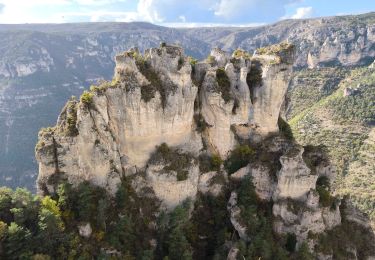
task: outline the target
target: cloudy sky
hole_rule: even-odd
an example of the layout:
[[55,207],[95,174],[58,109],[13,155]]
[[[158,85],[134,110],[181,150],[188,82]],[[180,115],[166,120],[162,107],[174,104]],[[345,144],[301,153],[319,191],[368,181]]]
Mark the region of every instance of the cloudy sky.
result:
[[355,14],[375,11],[375,0],[257,0],[0,0],[0,23],[50,23],[115,21],[120,22],[145,21],[163,25],[181,26],[220,25],[240,25],[244,26],[270,23],[289,18],[293,19],[348,14]]

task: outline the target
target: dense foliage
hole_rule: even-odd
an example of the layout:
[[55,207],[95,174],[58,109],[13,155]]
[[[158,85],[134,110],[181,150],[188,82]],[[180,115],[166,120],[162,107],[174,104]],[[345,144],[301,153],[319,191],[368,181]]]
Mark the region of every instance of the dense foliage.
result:
[[221,96],[224,100],[226,104],[227,103],[231,100],[233,99],[231,92],[231,87],[229,77],[228,77],[224,68],[218,68],[216,71],[216,81],[218,85],[218,90],[221,94]]

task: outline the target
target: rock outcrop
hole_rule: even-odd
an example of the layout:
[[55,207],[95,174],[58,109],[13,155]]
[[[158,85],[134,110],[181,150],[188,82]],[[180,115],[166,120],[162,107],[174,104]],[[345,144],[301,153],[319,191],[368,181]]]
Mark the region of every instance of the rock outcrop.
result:
[[[84,181],[105,188],[111,195],[115,195],[120,183],[126,179],[139,198],[151,198],[158,202],[156,206],[159,211],[171,211],[185,202],[196,201],[200,211],[203,207],[202,196],[217,198],[221,203],[208,199],[208,204],[227,205],[225,213],[219,210],[220,218],[227,214],[228,222],[233,232],[226,246],[229,260],[238,257],[246,243],[251,245],[254,234],[263,224],[263,231],[274,233],[281,237],[294,236],[295,244],[289,251],[300,248],[306,242],[312,252],[321,243],[319,238],[335,231],[350,222],[368,229],[366,217],[347,206],[344,216],[340,200],[331,195],[330,188],[335,176],[335,169],[330,163],[323,151],[315,147],[302,147],[295,142],[291,133],[280,118],[280,111],[289,82],[294,58],[294,47],[286,42],[278,45],[260,49],[252,56],[244,51],[238,50],[231,56],[219,49],[214,49],[205,61],[197,62],[185,55],[180,47],[163,44],[158,48],[147,49],[143,55],[135,48],[117,56],[114,79],[83,93],[79,101],[74,98],[68,101],[61,113],[55,127],[41,130],[36,148],[36,157],[39,163],[38,189],[41,194],[55,194],[60,182],[68,182],[74,186]],[[89,238],[92,232],[90,224],[83,223],[79,228],[79,235]],[[316,252],[317,258],[332,257],[334,253]],[[357,252],[361,248],[351,245],[344,248],[349,252]],[[366,230],[369,239],[375,239],[373,234]],[[207,236],[198,237],[205,240]]]
[[[115,77],[113,81],[94,88],[89,92],[84,93],[80,101],[70,100],[62,112],[56,127],[41,131],[36,151],[36,156],[39,163],[39,189],[48,192],[53,192],[53,188],[50,184],[52,179],[61,177],[66,178],[72,183],[87,180],[114,192],[121,175],[134,167],[141,169],[147,166],[147,161],[156,146],[164,143],[172,147],[178,147],[187,152],[198,154],[203,147],[202,140],[210,154],[219,154],[224,160],[238,142],[231,128],[242,125],[248,133],[252,131],[264,136],[278,131],[277,122],[280,109],[292,70],[293,46],[288,44],[282,44],[270,50],[264,55],[257,55],[251,58],[243,53],[232,57],[222,51],[216,50],[212,51],[212,60],[200,62],[192,66],[180,47],[168,46],[146,50],[144,56],[135,48],[116,57]],[[205,129],[197,131],[197,124],[203,124]],[[252,61],[258,63],[256,67],[251,66]],[[198,178],[192,182],[197,184]]]

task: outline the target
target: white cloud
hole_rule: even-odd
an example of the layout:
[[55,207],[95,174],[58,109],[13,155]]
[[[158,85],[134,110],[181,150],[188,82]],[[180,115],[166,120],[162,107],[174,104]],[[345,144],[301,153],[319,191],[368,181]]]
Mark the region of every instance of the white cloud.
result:
[[72,1],[80,5],[89,6],[95,6],[106,5],[114,3],[122,2],[126,2],[126,0],[74,0]]
[[186,23],[186,17],[184,15],[180,15],[178,18],[183,22],[181,23]]
[[216,16],[224,18],[227,20],[231,20],[238,19],[242,20],[249,19],[257,20],[266,19],[274,19],[284,15],[285,13],[285,7],[286,5],[300,2],[302,0],[219,0],[214,7],[214,12]]
[[56,15],[54,14],[46,14],[42,16],[40,14],[39,16],[30,11],[34,8],[36,9],[44,7],[66,6],[72,4],[67,0],[35,0],[31,1],[15,0],[4,0],[0,3],[4,5],[0,16],[0,23],[38,23],[59,22],[63,22],[63,19],[60,17],[51,17]]
[[[187,1],[175,0],[0,0],[5,6],[0,14],[0,23],[12,23],[55,22],[55,23],[81,21],[117,21],[122,22],[143,21],[160,24],[177,24],[190,23],[186,26],[192,26],[196,24],[202,24],[206,25],[215,24],[242,25],[251,23],[262,24],[266,22],[272,22],[285,14],[285,6],[292,3],[297,3],[303,0],[191,0]],[[303,10],[295,15],[308,15],[308,10]],[[58,7],[63,5],[63,9]]]
[[296,13],[291,16],[290,18],[294,19],[298,19],[311,18],[313,14],[313,8],[311,7],[299,7],[301,8],[297,8]]

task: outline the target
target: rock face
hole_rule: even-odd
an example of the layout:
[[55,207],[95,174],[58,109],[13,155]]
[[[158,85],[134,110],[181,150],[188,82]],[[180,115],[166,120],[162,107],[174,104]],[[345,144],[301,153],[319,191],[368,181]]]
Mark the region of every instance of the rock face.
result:
[[[277,122],[281,104],[287,87],[292,68],[293,48],[290,44],[278,46],[277,51],[266,55],[258,55],[253,58],[239,56],[229,59],[229,55],[219,50],[213,51],[213,63],[202,62],[193,67],[195,73],[180,47],[166,46],[147,50],[143,56],[135,48],[116,57],[115,77],[113,81],[94,88],[82,96],[80,102],[72,100],[67,104],[60,116],[56,127],[41,131],[36,151],[36,156],[39,163],[38,189],[53,192],[50,179],[61,177],[66,178],[72,183],[87,180],[114,192],[121,176],[134,166],[140,169],[147,166],[147,161],[156,146],[164,143],[172,147],[177,147],[197,155],[202,148],[202,139],[210,153],[219,155],[224,159],[238,142],[230,128],[244,124],[246,131],[258,131],[262,136],[278,131]],[[169,205],[179,204],[180,199],[170,199],[168,193],[179,195],[163,189],[161,184],[155,180],[153,187],[157,195]],[[196,170],[190,170],[194,177],[191,183],[176,188],[176,191],[185,190],[192,197],[197,191],[198,174]],[[262,61],[259,68],[264,72],[255,84],[248,76],[252,73],[251,61]],[[258,89],[256,101],[253,97],[248,84],[256,85]],[[198,124],[204,124],[206,128],[199,133],[196,129]],[[265,107],[271,104],[276,104],[272,111]],[[269,112],[263,114],[262,105]],[[286,56],[288,60],[281,60],[281,56]]]
[[311,174],[311,171],[304,162],[302,156],[303,148],[295,148],[288,152],[288,154],[282,156],[280,160],[282,167],[278,174],[278,181],[274,197],[276,200],[279,199],[290,198],[295,199],[304,198],[311,189],[315,189],[315,185],[318,177],[317,175]]
[[[331,196],[329,188],[335,176],[335,169],[320,149],[299,146],[284,127],[278,127],[280,123],[279,116],[293,66],[294,48],[291,44],[283,44],[262,48],[253,56],[243,51],[237,51],[231,56],[216,48],[207,60],[198,63],[184,56],[183,50],[179,47],[162,44],[160,48],[147,49],[143,55],[135,48],[117,56],[114,79],[83,93],[79,101],[73,98],[67,102],[59,117],[55,127],[41,130],[36,148],[36,157],[39,163],[38,189],[41,194],[54,194],[59,183],[66,181],[74,186],[84,181],[105,188],[111,195],[115,195],[120,183],[126,179],[140,198],[150,197],[158,202],[157,209],[170,211],[189,200],[199,202],[202,195],[225,199],[227,219],[233,231],[232,236],[246,243],[252,243],[251,233],[255,230],[247,220],[252,219],[254,224],[260,219],[256,207],[269,214],[267,222],[263,215],[263,223],[272,224],[273,232],[280,236],[295,236],[297,249],[306,241],[311,250],[320,243],[316,237],[326,234],[349,221],[354,222],[366,229],[366,218],[348,207],[346,211],[349,217],[343,218],[340,209],[340,201]],[[228,258],[232,259],[241,254],[238,244],[228,241]],[[79,228],[79,234],[84,237],[91,237],[91,225],[83,223]],[[242,187],[240,182],[245,178],[250,178],[248,186]],[[357,251],[357,247],[345,249]]]

